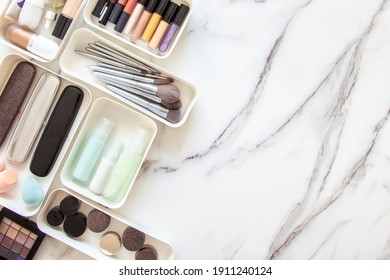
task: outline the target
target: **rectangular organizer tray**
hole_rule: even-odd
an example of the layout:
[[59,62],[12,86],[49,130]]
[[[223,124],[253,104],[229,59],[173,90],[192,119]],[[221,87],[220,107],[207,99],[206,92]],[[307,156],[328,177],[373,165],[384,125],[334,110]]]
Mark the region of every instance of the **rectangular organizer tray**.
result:
[[[40,178],[35,176],[30,172],[29,167],[33,154],[39,138],[43,130],[42,128],[25,162],[19,165],[9,162],[6,157],[6,153],[9,142],[14,131],[22,114],[20,113],[15,120],[3,144],[0,148],[0,156],[5,161],[5,165],[18,171],[19,175],[19,179],[14,188],[7,192],[0,194],[0,205],[4,206],[14,211],[23,216],[31,216],[37,213],[42,203],[40,205],[32,206],[25,204],[22,198],[22,185],[28,176],[33,176],[39,182],[43,189],[44,193],[46,193],[60,165],[61,161],[69,146],[73,137],[87,110],[92,99],[90,91],[85,87],[73,81],[63,77],[31,61],[28,61],[36,67],[36,75],[33,83],[22,107],[21,113],[29,101],[29,97],[42,74],[47,72],[57,76],[60,80],[60,85],[57,91],[55,99],[51,107],[51,111],[59,95],[66,86],[70,85],[74,85],[80,88],[84,93],[83,101],[81,106],[66,140],[56,161],[56,162],[48,176]],[[0,73],[3,73],[0,77],[0,95],[13,70],[18,63],[27,60],[20,56],[15,54],[5,57],[0,67]],[[50,111],[45,120],[47,121],[50,115]]]
[[[122,236],[123,231],[129,226],[145,233],[145,244],[151,245],[158,251],[158,260],[172,260],[175,254],[172,246],[146,229],[121,217],[113,212],[105,208],[100,206],[85,198],[80,197],[74,192],[60,188],[52,191],[43,206],[37,219],[37,223],[40,230],[66,244],[96,259],[117,260],[135,260],[135,252],[126,250],[122,245],[118,253],[112,256],[109,256],[102,253],[99,247],[99,242],[102,235],[106,232],[113,231]],[[78,211],[82,212],[86,217],[92,209],[97,209],[105,213],[111,217],[111,222],[107,229],[101,233],[95,233],[87,228],[85,232],[82,236],[75,238],[69,237],[63,230],[62,224],[56,227],[50,226],[46,220],[47,213],[54,207],[59,205],[62,199],[69,195],[72,195],[82,201],[81,207]]]

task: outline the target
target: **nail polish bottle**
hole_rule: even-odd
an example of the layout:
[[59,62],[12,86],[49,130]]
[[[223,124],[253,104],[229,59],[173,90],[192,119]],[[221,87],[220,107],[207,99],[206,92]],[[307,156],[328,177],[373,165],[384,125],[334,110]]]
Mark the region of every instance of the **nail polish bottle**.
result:
[[102,195],[107,199],[114,202],[119,202],[123,198],[127,191],[131,183],[134,179],[135,174],[139,169],[142,161],[146,146],[149,141],[150,137],[150,132],[142,128],[139,128],[138,132],[134,137],[132,142],[128,146],[124,148],[119,157],[117,162],[114,167],[103,191]]
[[170,25],[159,47],[159,52],[162,53],[168,52],[167,51],[171,43],[172,42],[179,31],[181,26],[185,19],[189,11],[189,7],[185,4],[181,4],[177,13],[174,19]]
[[157,49],[163,37],[166,32],[173,17],[178,7],[177,3],[171,2],[170,3],[168,7],[164,13],[163,17],[158,26],[153,36],[148,45],[148,47],[152,49],[153,50]]
[[94,129],[82,151],[78,160],[76,166],[73,171],[72,176],[76,179],[80,181],[85,182],[89,180],[96,165],[98,161],[113,127],[113,123],[108,119],[102,118]]
[[151,39],[160,21],[161,21],[162,15],[166,7],[169,2],[169,0],[161,0],[158,5],[155,11],[151,17],[144,31],[142,36],[142,40],[146,41],[148,44]]
[[135,42],[139,40],[145,29],[149,21],[156,6],[157,2],[157,0],[149,0],[149,1],[138,22],[133,31],[131,35],[131,41]]

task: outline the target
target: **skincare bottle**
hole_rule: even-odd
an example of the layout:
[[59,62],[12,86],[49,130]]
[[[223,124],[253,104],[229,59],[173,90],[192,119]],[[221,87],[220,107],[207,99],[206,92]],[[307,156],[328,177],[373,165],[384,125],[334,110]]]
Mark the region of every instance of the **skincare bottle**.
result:
[[100,195],[101,194],[108,179],[110,173],[118,158],[120,152],[121,146],[122,145],[117,144],[113,144],[113,145],[106,154],[101,161],[93,177],[89,186],[89,190],[96,194]]
[[44,11],[45,5],[45,0],[25,0],[23,6],[19,15],[19,24],[22,26],[27,26],[28,28],[32,30],[38,27],[40,23]]
[[62,9],[64,5],[66,0],[46,0],[46,4],[47,10],[45,14],[45,29],[50,29],[53,21],[55,20],[57,13],[60,9]]
[[5,16],[6,17],[16,21],[18,20],[21,10],[24,4],[25,0],[12,0],[6,11]]
[[130,144],[125,147],[121,153],[117,162],[114,167],[105,187],[103,191],[103,196],[107,199],[114,202],[119,202],[123,198],[127,191],[136,174],[140,167],[142,161],[146,146],[149,141],[150,137],[150,133],[146,130],[140,127]]
[[107,140],[113,127],[113,123],[109,119],[103,118],[99,120],[97,125],[90,136],[81,152],[80,156],[74,169],[72,174],[74,178],[80,181],[85,182],[89,180],[103,150]]

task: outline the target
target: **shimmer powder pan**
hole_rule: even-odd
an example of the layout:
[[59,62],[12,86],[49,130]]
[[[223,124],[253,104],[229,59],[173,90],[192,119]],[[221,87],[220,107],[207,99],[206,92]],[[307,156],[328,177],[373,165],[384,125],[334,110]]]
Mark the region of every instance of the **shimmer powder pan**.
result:
[[45,234],[39,230],[35,223],[19,215],[6,208],[2,208],[0,212],[0,260],[29,260],[33,258],[45,236]]

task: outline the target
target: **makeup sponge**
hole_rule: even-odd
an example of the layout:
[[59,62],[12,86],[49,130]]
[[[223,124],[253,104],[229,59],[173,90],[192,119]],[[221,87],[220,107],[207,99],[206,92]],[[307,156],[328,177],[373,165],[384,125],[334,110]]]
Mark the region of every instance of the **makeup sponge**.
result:
[[131,227],[127,227],[122,236],[122,239],[123,245],[127,250],[132,251],[136,251],[140,249],[141,249],[144,244],[145,240],[145,234],[142,232],[138,230]]
[[22,105],[34,79],[36,72],[35,67],[31,64],[27,62],[20,62],[15,68],[7,82],[4,89],[0,95],[0,146],[2,145]]
[[40,184],[36,179],[32,177],[28,177],[24,183],[23,185],[22,192],[22,196],[23,200],[26,204],[35,206],[40,204],[44,197],[44,193],[42,188]]
[[136,260],[156,260],[158,259],[158,255],[156,249],[150,245],[145,245],[145,246],[140,249],[140,250],[136,252],[135,259]]
[[109,225],[111,220],[110,216],[96,209],[94,209],[88,214],[87,221],[87,226],[92,232],[99,233],[104,231]]
[[6,169],[8,170],[1,171],[0,174],[0,193],[4,193],[7,192],[14,187],[18,179],[18,173],[16,170],[10,169]]

